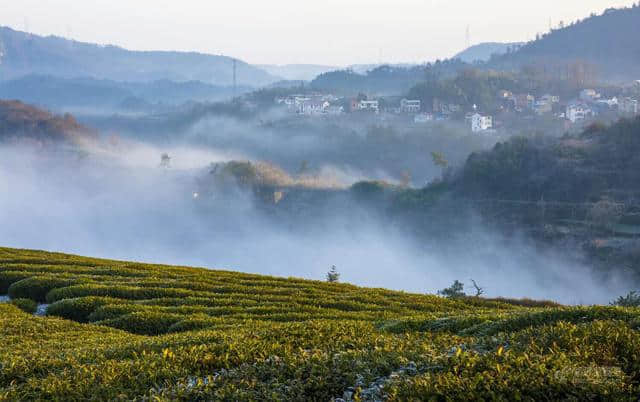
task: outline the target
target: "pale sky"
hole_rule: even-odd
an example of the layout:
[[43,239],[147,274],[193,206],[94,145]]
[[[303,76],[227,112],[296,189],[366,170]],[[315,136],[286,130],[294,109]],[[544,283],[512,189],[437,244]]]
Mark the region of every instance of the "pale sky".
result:
[[0,0],[0,25],[44,35],[52,34],[82,41],[117,45],[134,50],[188,50],[232,56],[256,64],[310,63],[336,65],[385,62],[420,62],[449,57],[466,47],[466,26],[470,27],[471,44],[488,41],[524,41],[534,38],[536,34],[548,31],[550,22],[555,26],[562,20],[566,22],[586,17],[592,12],[600,13],[607,7],[631,6],[635,0],[388,0],[82,0]]

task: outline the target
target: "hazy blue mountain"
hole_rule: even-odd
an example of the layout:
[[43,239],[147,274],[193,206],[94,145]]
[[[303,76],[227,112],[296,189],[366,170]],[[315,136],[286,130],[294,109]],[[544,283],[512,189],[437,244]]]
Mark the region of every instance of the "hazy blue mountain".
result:
[[[211,84],[227,86],[233,84],[233,59],[227,56],[213,55],[191,52],[159,51],[131,51],[115,46],[84,43],[53,36],[44,37],[18,31],[5,27],[0,28],[0,79],[13,79],[32,74],[49,75],[68,78],[89,77],[119,81],[154,81],[158,80],[183,81],[200,81]],[[239,85],[258,86],[265,85],[281,79],[237,59],[237,81]]]
[[514,49],[522,45],[522,43],[510,43],[489,42],[485,43],[481,43],[470,47],[457,54],[453,57],[468,63],[473,63],[479,61],[485,62],[489,60],[492,55],[501,55],[506,53],[510,48]]
[[289,64],[287,65],[257,65],[256,67],[260,68],[272,75],[281,77],[289,81],[311,81],[319,75],[331,71],[339,70],[339,67],[322,65],[302,64]]
[[[218,101],[231,98],[234,94],[233,87],[225,87],[208,84],[198,81],[178,82],[163,80],[148,82],[120,82],[90,78],[63,78],[46,75],[29,75],[12,80],[0,81],[0,98],[9,99],[19,99],[29,103],[40,105],[55,109],[74,108],[81,107],[85,108],[138,109],[156,103],[161,103],[167,105],[175,105],[190,101]],[[251,91],[253,87],[237,87],[236,96]]]

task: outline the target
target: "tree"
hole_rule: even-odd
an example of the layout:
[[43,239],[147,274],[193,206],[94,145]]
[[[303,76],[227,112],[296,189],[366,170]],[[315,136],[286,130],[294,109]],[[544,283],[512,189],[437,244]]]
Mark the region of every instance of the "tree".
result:
[[443,168],[441,169],[446,169],[448,166],[448,162],[442,152],[431,152],[431,155],[433,163],[437,166]]
[[470,279],[476,291],[475,297],[478,297],[484,294],[484,288],[483,288],[478,285],[477,284],[474,279]]
[[616,300],[611,303],[611,305],[619,306],[624,307],[640,307],[640,295],[635,291],[631,291],[625,296],[621,296]]
[[467,296],[464,292],[464,284],[455,279],[454,284],[448,288],[443,289],[437,292],[438,294],[444,297],[451,298],[461,298]]
[[303,160],[299,168],[299,172],[297,172],[301,175],[306,174],[309,169],[309,164],[307,160]]
[[161,156],[161,158],[160,167],[167,168],[171,167],[170,166],[171,159],[169,155],[167,153],[163,153]]
[[328,282],[333,283],[337,283],[339,280],[340,275],[335,265],[332,265],[326,276],[327,283]]
[[442,152],[431,152],[431,157],[434,164],[435,165],[441,168],[442,174],[442,180],[446,179],[445,178],[448,166],[448,162]]
[[401,183],[402,187],[409,187],[409,186],[411,183],[411,175],[408,169],[401,172]]

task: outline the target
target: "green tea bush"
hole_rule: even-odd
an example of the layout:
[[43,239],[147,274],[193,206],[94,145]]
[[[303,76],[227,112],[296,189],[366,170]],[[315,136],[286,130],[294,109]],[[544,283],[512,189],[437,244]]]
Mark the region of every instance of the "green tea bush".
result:
[[175,314],[168,314],[148,312],[133,312],[135,313],[126,314],[113,319],[98,322],[98,324],[104,325],[124,330],[136,334],[153,336],[167,333],[172,326],[183,319],[183,316]]
[[[330,400],[340,398],[365,400],[635,400],[640,393],[640,332],[640,312],[637,308],[609,307],[563,307],[547,302],[473,297],[447,298],[357,287],[352,285],[270,277],[231,272],[93,259],[61,254],[0,248],[0,284],[7,292],[29,296],[29,300],[0,304],[0,401],[43,400],[183,400]],[[51,304],[45,317],[36,317],[21,310],[44,296]]]
[[27,298],[39,302],[44,302],[47,300],[46,296],[51,290],[73,285],[76,281],[71,279],[62,279],[46,276],[36,276],[34,277],[26,278],[12,284],[8,289],[8,293],[11,298]]
[[48,306],[46,312],[48,316],[56,316],[80,322],[88,322],[91,314],[99,308],[106,305],[117,305],[125,302],[124,300],[104,297],[82,297],[84,298],[64,299],[56,302]]
[[18,271],[10,271],[0,270],[0,295],[6,295],[8,292],[10,286],[14,283],[32,276],[30,273]]
[[12,299],[11,304],[19,308],[23,311],[28,313],[33,314],[37,311],[38,306],[36,302],[30,299]]

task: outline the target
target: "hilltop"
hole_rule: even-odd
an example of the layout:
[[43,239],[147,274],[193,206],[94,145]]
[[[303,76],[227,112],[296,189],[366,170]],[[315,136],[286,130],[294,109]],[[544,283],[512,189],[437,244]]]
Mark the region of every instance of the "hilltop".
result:
[[490,300],[473,297],[455,299],[355,287],[350,285],[220,271],[96,259],[46,252],[0,248],[0,295],[7,294],[0,307],[0,400],[66,399],[125,400],[349,400],[468,399],[481,395],[499,399],[626,399],[638,394],[640,335],[636,330],[640,317],[637,309],[613,307],[566,307],[530,301]]
[[0,100],[0,141],[19,140],[28,140],[43,143],[54,143],[59,142],[76,143],[97,140],[97,133],[77,122],[74,117],[68,114],[59,117],[49,112],[21,102]]
[[[88,77],[118,81],[137,81],[146,82],[159,80],[184,81],[200,81],[214,85],[228,86],[233,84],[233,58],[219,55],[212,55],[193,52],[159,51],[133,51],[110,45],[106,46],[88,43],[52,36],[43,37],[29,33],[17,31],[7,27],[0,27],[0,48],[2,55],[0,62],[0,75],[3,80],[13,79],[32,74],[49,75],[66,78]],[[269,84],[280,79],[260,69],[236,59],[238,85],[259,86]]]
[[501,55],[506,53],[511,49],[515,49],[523,44],[518,42],[511,43],[487,42],[471,46],[464,50],[456,54],[453,58],[455,59],[459,59],[467,63],[482,62],[486,62],[494,55]]
[[609,81],[625,81],[636,80],[640,75],[640,43],[637,39],[640,34],[640,7],[636,5],[630,8],[609,9],[600,15],[593,14],[588,18],[569,24],[564,24],[539,38],[522,46],[516,51],[493,57],[489,64],[490,67],[500,69],[519,69],[525,66],[538,66],[545,69],[545,73],[563,76],[570,74],[586,74],[585,80],[598,79]]

